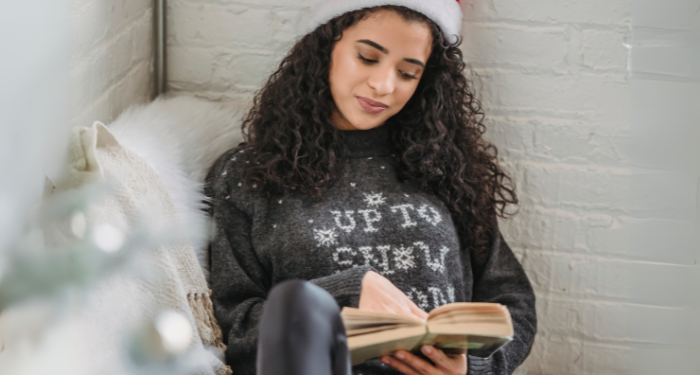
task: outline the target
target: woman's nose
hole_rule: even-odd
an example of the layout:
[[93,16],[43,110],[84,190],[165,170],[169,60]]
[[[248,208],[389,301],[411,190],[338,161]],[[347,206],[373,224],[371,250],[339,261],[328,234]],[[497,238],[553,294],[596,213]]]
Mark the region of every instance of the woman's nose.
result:
[[390,94],[394,91],[395,85],[395,78],[391,69],[377,69],[370,77],[368,83],[371,88],[375,90],[377,96],[384,96]]

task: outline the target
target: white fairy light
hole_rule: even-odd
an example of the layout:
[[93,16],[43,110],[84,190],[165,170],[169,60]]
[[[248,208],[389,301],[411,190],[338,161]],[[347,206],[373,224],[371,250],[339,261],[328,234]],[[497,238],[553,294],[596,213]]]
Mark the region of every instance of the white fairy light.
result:
[[124,237],[122,233],[116,228],[108,224],[103,224],[96,227],[93,233],[93,240],[96,245],[102,250],[109,253],[119,250],[122,246],[124,242]]
[[86,230],[86,220],[85,216],[82,212],[78,212],[72,216],[70,224],[71,231],[77,238],[82,239],[84,238]]
[[169,310],[159,315],[155,322],[155,328],[161,338],[163,348],[167,353],[174,354],[179,354],[188,348],[193,336],[193,331],[189,321],[181,314],[175,311]]

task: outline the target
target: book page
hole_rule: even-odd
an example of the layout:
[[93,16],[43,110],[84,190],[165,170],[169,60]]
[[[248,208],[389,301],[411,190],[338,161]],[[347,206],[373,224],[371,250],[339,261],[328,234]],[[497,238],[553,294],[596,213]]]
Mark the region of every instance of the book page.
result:
[[510,314],[505,306],[495,303],[460,302],[445,304],[431,311],[429,314],[428,320],[433,320],[442,314],[451,313],[470,314],[468,315],[477,314],[500,315],[506,313]]
[[367,311],[349,307],[344,307],[341,312],[344,321],[347,319],[355,321],[368,321],[385,322],[408,323],[417,323],[421,324],[425,322],[417,318],[405,315],[396,314],[384,312]]
[[416,327],[416,325],[400,324],[384,325],[371,326],[363,328],[357,328],[350,330],[346,330],[346,336],[350,337],[353,336],[364,335],[379,332],[398,329],[405,328]]
[[450,323],[444,324],[432,322],[428,322],[428,331],[435,334],[452,334],[473,335],[492,336],[513,337],[513,332],[512,325],[501,323],[482,322],[474,323]]
[[491,303],[455,303],[444,305],[432,311],[428,320],[428,330],[432,333],[474,335],[490,336],[513,337],[512,321],[508,309],[503,305]]
[[425,326],[414,326],[411,327],[389,330],[377,333],[348,337],[348,346],[351,352],[351,361],[353,365],[361,363],[368,359],[390,354],[400,349],[409,351],[417,345],[426,334],[426,330]]

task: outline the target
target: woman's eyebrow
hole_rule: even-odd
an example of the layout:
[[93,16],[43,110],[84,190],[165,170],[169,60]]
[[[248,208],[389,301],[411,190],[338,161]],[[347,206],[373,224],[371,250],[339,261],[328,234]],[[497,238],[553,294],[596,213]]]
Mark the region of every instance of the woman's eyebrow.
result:
[[[356,42],[366,44],[373,47],[377,49],[385,54],[389,53],[388,49],[373,41],[366,39],[361,39],[363,40],[359,40]],[[420,61],[415,59],[409,58],[404,58],[404,61],[418,65],[424,68],[425,68],[425,64]]]
[[359,43],[363,43],[371,46],[379,50],[385,54],[388,54],[389,52],[386,48],[373,41],[366,39],[356,41]]
[[423,68],[425,68],[425,65],[420,61],[415,59],[409,58],[404,58],[404,61],[418,65],[422,67]]

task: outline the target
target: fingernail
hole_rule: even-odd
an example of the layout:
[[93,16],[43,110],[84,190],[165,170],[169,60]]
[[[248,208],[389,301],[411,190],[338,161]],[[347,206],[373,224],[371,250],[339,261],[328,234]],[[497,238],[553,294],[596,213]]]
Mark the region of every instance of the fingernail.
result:
[[424,346],[423,349],[426,354],[430,354],[432,353],[432,349],[428,346]]
[[389,364],[390,363],[390,359],[387,357],[382,357],[381,360],[381,362],[385,364]]
[[399,352],[399,354],[398,352],[395,356],[398,358],[402,360],[406,358],[405,357],[404,354]]

